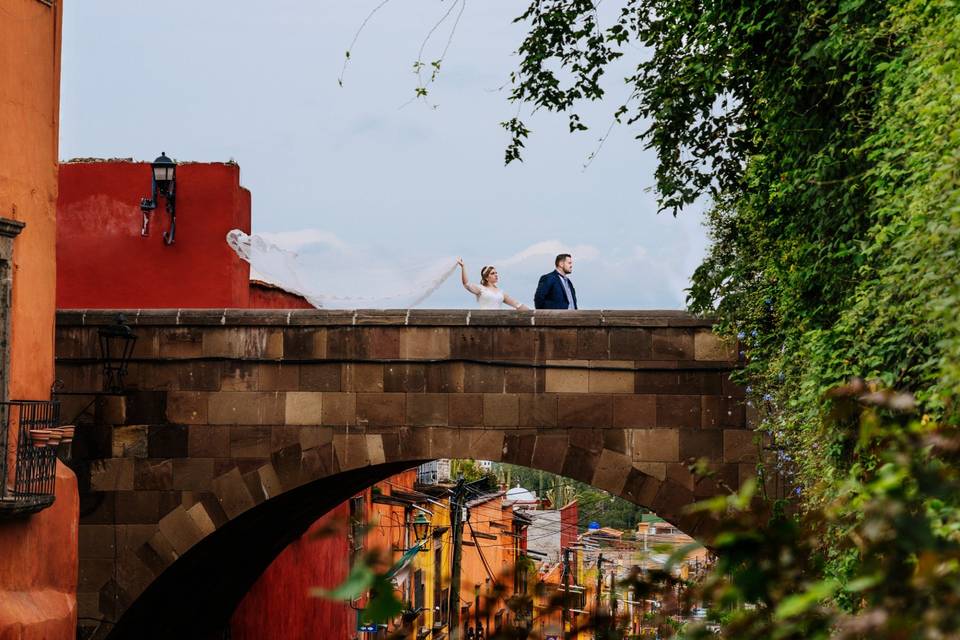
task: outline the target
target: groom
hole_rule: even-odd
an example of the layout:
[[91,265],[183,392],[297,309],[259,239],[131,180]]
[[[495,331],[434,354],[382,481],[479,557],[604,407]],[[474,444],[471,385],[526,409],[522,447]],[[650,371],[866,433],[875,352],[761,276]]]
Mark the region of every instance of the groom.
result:
[[567,276],[572,272],[573,262],[571,254],[560,254],[555,259],[555,270],[542,276],[539,281],[534,300],[536,309],[577,309],[576,293],[573,284]]

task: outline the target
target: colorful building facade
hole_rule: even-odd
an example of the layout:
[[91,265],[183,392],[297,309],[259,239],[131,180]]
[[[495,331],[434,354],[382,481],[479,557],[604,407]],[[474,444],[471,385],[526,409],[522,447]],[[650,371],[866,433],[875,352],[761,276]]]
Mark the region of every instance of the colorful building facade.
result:
[[[0,140],[0,334],[0,455],[0,639],[65,639],[75,637],[76,617],[78,499],[75,475],[53,456],[50,448],[35,447],[33,438],[23,438],[26,414],[44,415],[43,426],[58,427],[58,406],[50,400],[54,381],[55,259],[62,9],[60,3],[35,0],[8,0],[3,3],[0,19],[0,118],[3,130]],[[39,475],[25,472],[25,461],[42,459],[49,465]]]

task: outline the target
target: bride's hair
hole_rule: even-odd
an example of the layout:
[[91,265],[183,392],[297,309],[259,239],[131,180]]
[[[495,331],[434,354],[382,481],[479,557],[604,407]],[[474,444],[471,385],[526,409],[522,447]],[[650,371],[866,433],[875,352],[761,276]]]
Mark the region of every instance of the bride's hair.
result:
[[489,265],[483,267],[480,272],[481,278],[481,283],[483,286],[487,286],[487,279],[490,273],[490,272],[494,270],[494,266]]

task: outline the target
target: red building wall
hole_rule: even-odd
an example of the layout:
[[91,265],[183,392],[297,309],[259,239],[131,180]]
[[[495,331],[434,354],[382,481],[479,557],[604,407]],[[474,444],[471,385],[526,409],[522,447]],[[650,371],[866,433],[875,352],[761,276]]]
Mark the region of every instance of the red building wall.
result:
[[560,509],[560,543],[561,549],[567,549],[573,546],[577,543],[578,535],[578,521],[579,515],[577,502],[573,501]]
[[234,163],[181,163],[176,169],[176,239],[173,245],[164,244],[162,234],[170,225],[163,198],[151,215],[148,237],[142,237],[141,197],[150,197],[151,179],[150,163],[121,160],[67,162],[60,165],[57,237],[57,308],[311,308],[304,299],[268,285],[251,285],[249,264],[240,259],[224,241],[228,230],[235,229],[251,232],[251,193],[240,185],[240,167]]
[[[307,596],[312,587],[333,588],[345,579],[349,570],[350,549],[344,528],[349,516],[349,507],[345,502],[319,520],[311,528],[311,532],[287,547],[261,576],[239,605],[231,620],[231,639],[236,640],[262,640],[272,638],[292,640],[326,638],[337,640],[347,638],[356,625],[355,612],[346,604]],[[322,532],[329,529],[337,532],[326,536]]]

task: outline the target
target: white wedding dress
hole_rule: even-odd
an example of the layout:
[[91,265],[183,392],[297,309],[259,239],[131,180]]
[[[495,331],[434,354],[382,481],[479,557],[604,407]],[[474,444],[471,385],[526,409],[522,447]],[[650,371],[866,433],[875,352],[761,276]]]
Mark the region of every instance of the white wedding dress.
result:
[[477,297],[479,309],[501,309],[504,301],[504,292],[498,289],[493,289],[479,284],[480,292]]

